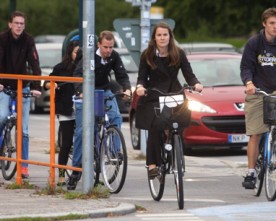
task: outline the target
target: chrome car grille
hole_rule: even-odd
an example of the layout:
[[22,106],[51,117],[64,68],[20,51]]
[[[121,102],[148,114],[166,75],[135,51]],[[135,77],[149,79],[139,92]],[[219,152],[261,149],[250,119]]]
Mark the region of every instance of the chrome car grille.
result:
[[243,116],[215,116],[213,117],[203,117],[202,120],[203,124],[210,129],[218,132],[225,133],[229,133],[233,134],[236,133],[240,133],[244,134],[245,132],[245,117]]

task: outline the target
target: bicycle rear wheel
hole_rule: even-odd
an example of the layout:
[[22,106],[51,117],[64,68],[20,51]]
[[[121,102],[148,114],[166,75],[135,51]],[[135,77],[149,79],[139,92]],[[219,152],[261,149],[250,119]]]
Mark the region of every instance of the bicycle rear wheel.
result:
[[124,184],[126,176],[127,170],[127,154],[125,142],[122,132],[115,126],[110,126],[107,130],[103,141],[101,145],[101,159],[100,157],[101,165],[101,171],[104,183],[109,189],[111,193],[119,193],[122,188]]
[[[15,125],[13,125],[9,128],[6,128],[5,130],[4,139],[2,142],[1,148],[0,151],[0,156],[6,157],[9,158],[16,158],[16,129]],[[16,161],[2,160],[1,161],[1,168],[3,177],[5,180],[9,180],[13,178],[16,172]]]
[[265,174],[265,184],[266,196],[269,201],[274,201],[276,197],[276,129],[273,125],[273,130],[272,128],[270,135],[269,133],[268,144],[267,163],[266,171]]
[[184,198],[183,181],[184,167],[184,158],[183,154],[182,147],[181,139],[179,135],[175,134],[173,137],[174,141],[173,145],[174,147],[174,162],[173,169],[174,177],[176,188],[177,198],[179,209],[183,209],[184,207]]
[[265,169],[264,164],[265,166],[265,159],[264,154],[265,142],[266,134],[263,134],[260,141],[259,146],[259,156],[258,156],[255,169],[257,174],[256,182],[254,190],[255,192],[255,196],[260,196],[262,189],[264,179]]

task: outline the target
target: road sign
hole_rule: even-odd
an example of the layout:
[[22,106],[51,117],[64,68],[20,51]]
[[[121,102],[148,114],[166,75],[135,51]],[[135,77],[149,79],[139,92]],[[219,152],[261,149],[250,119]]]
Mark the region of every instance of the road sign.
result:
[[[140,19],[116,19],[113,21],[113,25],[115,29],[119,34],[130,53],[137,66],[139,67],[141,50],[140,52],[141,46],[141,34]],[[155,25],[162,21],[167,23],[173,31],[175,24],[174,20],[170,19],[151,19],[150,22],[150,30],[151,34]]]
[[127,2],[132,3],[132,6],[141,6],[142,5],[142,1],[149,1],[150,3],[154,3],[157,1],[155,0],[124,0]]

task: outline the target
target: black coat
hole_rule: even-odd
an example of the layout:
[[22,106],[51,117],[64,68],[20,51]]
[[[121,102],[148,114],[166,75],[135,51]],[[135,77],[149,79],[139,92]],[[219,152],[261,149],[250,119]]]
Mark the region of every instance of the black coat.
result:
[[[39,60],[33,37],[24,31],[18,39],[14,39],[10,30],[0,33],[0,84],[2,84],[6,87],[9,86],[16,91],[17,87],[17,79],[1,79],[1,73],[16,74],[24,75],[29,74],[27,71],[27,62],[30,67],[33,75],[41,76],[41,70],[39,64]],[[32,88],[37,90],[41,90],[40,81],[34,81],[32,84]],[[30,82],[25,80],[23,83],[23,88]]]
[[[56,114],[66,115],[67,116],[71,116],[73,112],[73,104],[72,97],[74,94],[74,87],[73,83],[56,82],[59,86],[60,85],[55,91],[55,110]],[[52,76],[57,76],[72,77],[75,67],[74,63],[69,65],[63,62],[61,62],[54,67],[53,72],[49,75]],[[44,85],[44,89],[46,89],[45,86],[47,82],[45,80]]]
[[[167,92],[175,92],[180,91],[181,87],[180,83],[177,78],[180,69],[181,70],[185,79],[188,84],[192,86],[199,82],[192,70],[191,67],[183,50],[180,50],[181,62],[180,67],[170,67],[168,64],[168,60],[164,57],[155,57],[155,63],[157,68],[153,70],[146,62],[142,54],[139,69],[139,73],[138,77],[137,84],[142,84],[146,88],[156,88],[162,91]],[[136,127],[143,129],[149,129],[153,127],[153,122],[156,117],[156,110],[159,106],[159,95],[156,93],[151,93],[146,96],[140,97],[137,107],[136,118]]]
[[[110,57],[107,58],[107,63],[102,65],[101,60],[102,58],[97,54],[95,52],[95,89],[104,89],[102,90],[112,89],[110,84],[111,78],[111,71],[114,71],[114,74],[117,82],[122,86],[123,90],[124,91],[128,89],[131,89],[131,87],[128,75],[126,70],[120,57],[119,53],[114,50],[113,50]],[[78,63],[76,68],[73,74],[76,77],[83,77],[83,60],[80,60]],[[81,93],[83,92],[82,83],[76,83],[74,84],[75,88],[75,91]]]

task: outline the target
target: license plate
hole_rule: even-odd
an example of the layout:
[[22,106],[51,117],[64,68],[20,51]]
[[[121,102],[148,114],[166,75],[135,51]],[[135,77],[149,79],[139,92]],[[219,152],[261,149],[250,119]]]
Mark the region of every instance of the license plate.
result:
[[248,136],[244,134],[229,134],[228,137],[228,142],[231,143],[244,143],[249,141],[249,136]]

